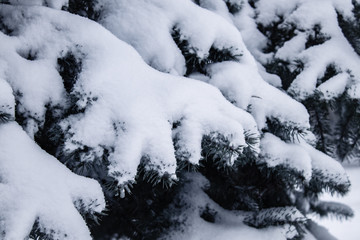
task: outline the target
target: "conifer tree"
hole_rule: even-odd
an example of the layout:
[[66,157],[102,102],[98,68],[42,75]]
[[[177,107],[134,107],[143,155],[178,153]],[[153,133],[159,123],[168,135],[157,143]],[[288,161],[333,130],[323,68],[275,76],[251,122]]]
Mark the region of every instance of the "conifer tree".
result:
[[[315,212],[322,216],[334,214],[345,218],[353,216],[352,210],[345,205],[319,201],[319,195],[325,191],[344,195],[349,189],[350,183],[344,170],[338,162],[315,148],[321,149],[311,130],[305,101],[297,97],[304,105],[268,83],[276,83],[276,78],[266,73],[248,50],[240,33],[246,38],[239,19],[259,7],[260,1],[227,1],[153,0],[149,1],[101,0],[73,0],[21,1],[9,0],[0,5],[0,37],[4,47],[0,48],[1,107],[0,112],[0,142],[7,136],[20,136],[28,141],[28,160],[47,171],[46,161],[56,162],[55,156],[61,163],[48,170],[61,179],[56,171],[68,171],[63,165],[79,176],[74,177],[74,182],[82,181],[84,185],[73,183],[65,186],[59,194],[68,200],[67,205],[54,205],[67,210],[76,208],[87,222],[94,239],[175,239],[211,237],[215,230],[220,240],[226,238],[230,230],[222,227],[231,224],[238,233],[247,234],[249,239],[260,238],[266,234],[276,239],[297,239],[316,235],[318,226],[307,219],[307,214]],[[11,239],[13,233],[43,239],[79,239],[80,234],[65,224],[63,219],[46,206],[56,194],[42,196],[43,209],[31,206],[21,213],[31,217],[22,227],[11,225],[14,219],[6,209],[1,207],[0,229],[5,239]],[[3,144],[0,151],[1,169],[0,174],[1,190],[7,197],[0,197],[0,202],[14,210],[12,188],[20,176],[14,174],[15,165],[9,161],[8,152],[16,155],[15,147]],[[93,178],[100,183],[107,203],[105,217],[99,214],[104,207],[103,197],[95,183],[83,177]],[[39,188],[40,182],[49,180],[47,174],[34,183],[30,181],[28,190]],[[82,239],[91,238],[81,218],[72,223],[83,226]],[[44,163],[33,162],[35,152],[44,155]],[[260,61],[261,52],[250,46],[254,56]],[[83,193],[77,186],[85,185],[94,186]],[[52,181],[41,189],[51,193]],[[316,43],[321,27],[313,32]],[[30,194],[30,200],[38,204],[35,194]],[[23,162],[23,156],[17,156],[19,164]],[[23,179],[33,179],[28,174]],[[322,98],[313,100],[322,103]],[[255,26],[250,20],[249,27]]]

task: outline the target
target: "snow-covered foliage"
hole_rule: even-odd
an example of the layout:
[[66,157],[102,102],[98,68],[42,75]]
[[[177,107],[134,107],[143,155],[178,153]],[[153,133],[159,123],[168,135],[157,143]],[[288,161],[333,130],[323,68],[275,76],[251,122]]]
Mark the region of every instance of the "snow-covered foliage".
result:
[[53,239],[91,239],[89,231],[82,217],[79,212],[85,214],[87,212],[91,214],[99,213],[105,208],[105,200],[100,186],[96,181],[79,176],[73,173],[52,156],[48,154],[35,143],[34,143],[17,123],[12,122],[0,124],[0,142],[1,146],[0,157],[0,239],[25,239],[29,234],[35,223],[39,231],[45,233]]
[[6,122],[15,118],[15,101],[14,97],[12,93],[12,89],[9,84],[8,84],[0,74],[0,123]]
[[277,137],[267,132],[261,141],[261,156],[260,160],[265,161],[269,167],[275,167],[281,165],[285,166],[288,168],[292,168],[302,174],[306,181],[310,180],[312,173],[312,161],[311,157],[302,147],[295,144],[291,144],[283,142]]
[[339,216],[339,218],[341,218],[346,217],[344,218],[352,217],[354,214],[353,210],[348,206],[344,204],[336,202],[330,202],[320,201],[313,205],[312,207],[316,213],[317,213],[321,216]]
[[[249,114],[233,106],[225,100],[217,89],[203,83],[160,73],[147,66],[133,49],[113,36],[99,25],[69,14],[42,8],[16,8],[4,5],[1,10],[5,25],[13,32],[9,36],[2,34],[3,49],[1,53],[6,63],[7,79],[17,96],[18,106],[17,114],[25,118],[23,125],[32,138],[37,134],[46,134],[47,114],[58,120],[49,127],[49,131],[58,130],[57,134],[63,134],[64,139],[59,139],[61,157],[67,158],[77,153],[79,158],[74,160],[85,162],[95,161],[107,154],[110,175],[116,178],[120,184],[134,179],[141,157],[148,157],[151,162],[148,167],[157,169],[162,176],[165,172],[171,175],[175,173],[176,165],[172,134],[177,138],[176,146],[178,154],[187,154],[190,162],[196,164],[200,158],[202,136],[215,132],[223,134],[235,148],[246,146],[243,130],[256,134],[256,124]],[[173,132],[172,128],[174,123],[179,125]]]
[[264,227],[268,226],[268,222],[270,221],[271,222],[275,225],[279,224],[299,222],[305,222],[306,218],[295,208],[297,207],[281,207],[279,208],[273,208],[262,210],[262,211],[251,216],[248,216],[244,221],[250,225],[257,227]]
[[[262,32],[269,40],[267,47],[263,51],[271,53],[269,59],[258,59],[264,64],[268,65],[268,70],[271,71],[271,67],[275,68],[281,67],[282,61],[289,64],[289,69],[293,75],[297,71],[298,75],[293,79],[288,79],[282,78],[284,88],[289,87],[288,91],[297,99],[304,99],[313,94],[316,89],[323,94],[325,99],[330,99],[339,96],[345,91],[353,98],[359,98],[357,78],[358,79],[360,73],[358,67],[360,59],[344,36],[338,23],[337,17],[339,13],[346,16],[351,16],[352,5],[350,0],[344,1],[305,1],[301,0],[285,3],[282,1],[257,1],[255,12],[257,13],[256,22]],[[326,69],[333,65],[337,71],[331,76],[326,76]]]
[[[241,35],[234,25],[230,24],[222,17],[198,7],[190,1],[136,1],[120,1],[104,0],[98,2],[98,6],[103,6],[100,12],[98,21],[118,37],[132,45],[140,54],[148,64],[161,71],[177,75],[192,74],[188,77],[202,80],[215,86],[224,94],[227,99],[239,107],[246,110],[249,105],[260,129],[265,127],[266,118],[276,118],[287,124],[297,125],[301,128],[308,128],[308,114],[303,106],[263,81],[258,71],[256,62],[243,43]],[[193,16],[197,16],[198,24],[193,24]],[[298,109],[290,112],[289,109]],[[141,7],[142,11],[138,11]]]
[[305,0],[285,1],[275,1],[261,0],[257,1],[237,1],[241,7],[238,12],[222,12],[232,21],[242,33],[245,44],[267,72],[276,75],[262,74],[265,80],[276,86],[280,86],[294,98],[303,102],[310,114],[310,124],[318,139],[317,148],[322,151],[340,160],[357,161],[360,155],[358,139],[359,105],[359,84],[360,74],[358,66],[360,63],[358,42],[359,22],[359,2],[349,0],[341,1],[336,0],[318,1]]
[[359,79],[359,39],[358,35],[360,27],[359,20],[360,5],[358,1],[347,0],[343,1],[333,0],[322,1],[300,0],[290,1],[242,0],[234,1],[212,0],[211,4],[206,1],[195,1],[201,6],[219,14],[230,21],[241,31],[245,44],[259,63],[260,74],[268,82],[277,87],[281,87],[285,90],[294,98],[303,102],[310,114],[310,122],[312,130],[318,138],[317,148],[322,151],[342,161],[358,161],[360,155],[359,132]]
[[[241,236],[245,239],[286,239],[287,231],[289,235],[291,228],[287,226],[274,227],[274,226],[263,229],[255,229],[245,225],[241,222],[245,219],[243,218],[252,216],[251,213],[236,211],[229,211],[224,209],[212,200],[202,190],[208,187],[209,183],[204,177],[196,173],[185,175],[185,182],[183,185],[183,189],[179,195],[175,197],[174,201],[165,212],[172,212],[173,217],[171,221],[183,223],[180,225],[174,224],[174,229],[168,234],[162,237],[165,239],[173,240],[188,239],[212,239],[216,240],[227,239],[234,239],[234,236]],[[302,218],[301,214],[297,210],[298,217]]]
[[[12,211],[24,203],[12,201],[14,194],[5,192],[6,198],[0,197],[7,205],[5,217],[1,222],[4,234],[18,234],[22,238],[28,235],[35,221],[40,231],[55,239],[86,239],[91,235],[74,207],[91,215],[100,212],[105,205],[99,186],[93,181],[73,174],[91,177],[99,181],[110,205],[111,217],[116,216],[115,224],[136,226],[132,234],[116,226],[111,231],[138,239],[146,229],[136,212],[146,209],[151,213],[146,226],[162,221],[169,223],[161,235],[173,239],[205,239],[219,231],[216,239],[230,238],[234,234],[247,234],[249,239],[267,235],[272,240],[308,236],[305,223],[306,215],[324,190],[346,194],[350,185],[347,175],[339,163],[316,149],[314,135],[310,132],[309,115],[303,104],[299,102],[314,93],[315,87],[304,80],[294,80],[292,93],[296,100],[274,86],[284,86],[283,78],[266,73],[275,59],[292,62],[289,58],[302,55],[291,47],[307,36],[324,30],[332,38],[323,38],[338,47],[338,28],[323,29],[321,15],[313,13],[310,23],[304,23],[304,29],[319,21],[312,32],[300,31],[298,40],[269,51],[264,49],[270,46],[264,30],[272,21],[273,15],[281,14],[289,24],[300,24],[301,13],[291,18],[292,11],[314,7],[310,1],[296,1],[296,9],[291,9],[292,4],[281,1],[269,1],[275,6],[269,6],[262,1],[213,0],[209,1],[171,0],[95,0],[54,0],[40,1],[10,0],[0,5],[0,140],[5,139],[0,148],[0,172],[11,181],[0,175],[0,181],[12,185],[8,191],[16,189],[35,204],[20,213],[26,212],[26,224],[13,225]],[[355,85],[356,71],[349,73],[357,55],[351,51],[350,59],[342,61],[336,76],[318,87],[326,92],[336,84],[338,91],[324,100],[341,95],[345,90],[356,96]],[[302,50],[304,55],[302,74],[319,75],[326,73],[312,68],[331,65],[323,59],[311,60],[313,45]],[[168,186],[179,179],[179,185],[173,188],[173,199],[162,202],[157,182]],[[18,163],[22,164],[24,155],[17,152],[14,146],[18,141],[24,148],[24,154],[29,159],[18,174],[15,170]],[[128,211],[129,201],[118,197],[135,198],[137,205],[134,211]],[[348,4],[339,8],[344,16],[352,13]],[[28,187],[17,189],[18,178],[26,182]],[[335,1],[324,1],[327,8],[340,5]],[[124,195],[135,184],[134,196]],[[74,172],[70,172],[49,154],[54,156]],[[228,225],[240,227],[236,230],[226,231]],[[195,169],[200,173],[187,174],[183,172]],[[44,177],[34,179],[23,172]],[[64,208],[63,215],[50,214]],[[141,193],[141,183],[149,188]],[[143,179],[150,181],[154,186],[144,184]],[[101,226],[99,232],[106,231],[106,226]],[[17,161],[11,162],[8,156],[13,156]],[[40,188],[47,194],[37,194]],[[4,142],[9,135],[13,141]],[[147,198],[139,199],[148,192]],[[54,191],[55,184],[60,190]]]
[[[239,33],[229,21],[217,15],[199,8],[190,1],[164,1],[154,0],[145,2],[139,1],[124,1],[100,0],[93,6],[99,12],[97,21],[103,25],[118,37],[132,45],[140,54],[148,64],[161,71],[177,75],[185,74],[192,78],[198,79],[216,86],[224,95],[227,99],[240,108],[247,110],[254,116],[259,129],[269,128],[268,123],[275,121],[300,133],[304,132],[309,128],[308,115],[303,105],[295,101],[282,92],[266,83],[261,77],[256,62],[245,46]],[[194,15],[198,16],[199,24],[191,24]],[[234,57],[229,59],[225,57],[218,59],[216,56],[221,54]],[[335,169],[334,176],[343,175],[343,171],[338,174]],[[245,3],[239,2],[239,10]],[[237,1],[230,1],[233,6]],[[211,25],[204,29],[203,25]],[[164,46],[171,48],[163,50]],[[202,0],[199,4],[206,4]],[[300,173],[303,168],[299,168]]]

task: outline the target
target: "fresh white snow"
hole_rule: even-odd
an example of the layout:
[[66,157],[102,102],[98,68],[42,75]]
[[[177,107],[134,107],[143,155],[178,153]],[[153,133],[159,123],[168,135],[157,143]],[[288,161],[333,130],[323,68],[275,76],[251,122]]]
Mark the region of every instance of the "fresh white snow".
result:
[[295,144],[289,144],[282,141],[277,137],[267,132],[261,141],[261,152],[260,154],[269,167],[275,167],[279,165],[285,166],[289,168],[293,169],[302,174],[306,181],[308,181],[311,179],[312,171],[312,159],[310,155],[301,147]]

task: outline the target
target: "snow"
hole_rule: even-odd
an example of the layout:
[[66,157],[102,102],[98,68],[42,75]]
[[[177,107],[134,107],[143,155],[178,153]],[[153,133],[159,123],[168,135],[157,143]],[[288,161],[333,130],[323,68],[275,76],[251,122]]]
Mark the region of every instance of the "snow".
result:
[[[182,39],[186,39],[200,58],[204,58],[212,46],[220,49],[233,47],[232,51],[234,55],[241,54],[245,47],[242,41],[241,36],[234,26],[223,18],[211,12],[201,8],[189,0],[178,1],[174,0],[163,1],[159,0],[153,0],[144,2],[117,0],[102,0],[98,2],[103,6],[103,8],[99,22],[120,39],[132,45],[140,54],[149,65],[161,71],[180,75],[184,75],[185,71],[185,60],[176,44],[173,40],[171,34],[174,28],[180,29]],[[198,23],[193,25],[194,20]]]
[[261,146],[260,159],[265,162],[269,167],[284,166],[291,168],[302,174],[306,181],[308,181],[313,177],[318,177],[317,174],[321,173],[321,179],[318,179],[326,183],[332,183],[341,184],[347,186],[349,183],[349,178],[340,163],[323,153],[317,150],[307,143],[301,138],[299,143],[286,143],[277,137],[269,133],[265,133],[261,141],[260,148]]
[[[101,187],[95,180],[88,179],[74,174],[56,159],[44,151],[34,142],[27,135],[17,123],[12,122],[0,124],[0,144],[2,147],[0,151],[0,230],[2,239],[24,239],[30,232],[35,222],[39,223],[39,228],[45,232],[51,235],[54,239],[61,238],[66,234],[69,239],[91,239],[89,231],[83,219],[75,207],[81,201],[84,210],[91,212],[101,212],[105,206],[105,202]],[[21,145],[21,151],[18,150]]]
[[[230,22],[232,22],[231,17],[230,17],[228,8],[225,3],[227,1],[211,0],[199,0],[198,3],[201,7],[209,10],[221,16]],[[228,0],[227,2],[229,2]]]
[[275,58],[278,58],[290,61],[292,61],[293,57],[298,55],[299,54],[304,50],[305,50],[305,44],[307,37],[306,33],[298,32],[297,35],[290,40],[286,42],[285,42],[284,46],[283,46],[279,49],[278,50],[275,55]]
[[326,194],[320,199],[327,201],[336,201],[345,204],[349,206],[354,210],[355,214],[354,218],[346,220],[340,221],[340,223],[338,219],[331,218],[327,218],[319,219],[319,217],[313,217],[313,220],[326,227],[332,235],[333,235],[339,240],[357,240],[360,235],[359,223],[360,225],[360,168],[357,166],[346,167],[346,171],[350,178],[352,185],[350,192],[346,196],[342,197],[331,196],[330,194]]
[[348,84],[349,80],[350,80],[348,75],[344,73],[341,73],[331,78],[322,84],[316,89],[323,93],[323,98],[327,100],[330,100],[340,96],[346,89],[346,87]]
[[267,163],[268,167],[275,167],[279,165],[285,166],[289,168],[293,169],[302,174],[306,181],[308,181],[311,179],[312,171],[312,159],[303,148],[295,144],[289,144],[282,141],[279,138],[267,132],[261,140],[261,154],[260,152],[261,159]]
[[329,183],[333,182],[339,185],[345,185],[345,186],[350,184],[348,174],[347,176],[346,172],[342,166],[339,162],[320,151],[317,150],[308,144],[303,142],[302,141],[301,145],[307,152],[308,153],[312,160],[312,167],[314,172],[316,173],[316,171],[321,172],[321,179],[319,179],[325,183]]
[[261,63],[266,63],[267,59],[272,56],[270,54],[265,54],[261,51],[267,46],[267,40],[265,36],[257,29],[257,25],[254,19],[257,15],[251,6],[247,2],[243,2],[242,9],[239,13],[233,15],[233,20],[234,24],[242,34],[244,42],[247,47],[254,57]]

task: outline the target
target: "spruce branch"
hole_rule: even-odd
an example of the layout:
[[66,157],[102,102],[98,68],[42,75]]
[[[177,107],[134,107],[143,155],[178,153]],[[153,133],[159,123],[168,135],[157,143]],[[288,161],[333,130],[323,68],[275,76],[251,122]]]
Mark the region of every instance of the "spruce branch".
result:
[[204,57],[200,57],[198,53],[199,49],[192,46],[186,36],[182,36],[180,27],[174,26],[171,33],[173,39],[176,44],[181,51],[185,59],[187,70],[185,75],[189,75],[194,72],[198,72],[206,74],[206,66],[210,64],[219,62],[228,61],[233,61],[238,62],[243,54],[237,49],[232,47],[220,49],[213,45],[208,52]]
[[267,25],[264,25],[260,23],[258,23],[257,27],[259,31],[265,35],[269,40],[265,49],[262,50],[266,53],[268,53],[273,52],[282,47],[284,44],[295,36],[296,36],[296,28],[295,24],[286,22],[284,16],[278,14],[277,19],[277,20]]
[[312,173],[312,177],[306,189],[306,191],[316,194],[322,193],[324,191],[333,194],[337,193],[343,196],[344,195],[349,191],[351,185],[349,180],[345,182],[341,181],[342,177],[340,174],[333,174],[328,172],[324,172],[320,170],[316,169],[313,169]]
[[272,60],[265,64],[265,68],[267,72],[278,75],[280,77],[282,84],[282,89],[287,90],[295,79],[301,72],[304,68],[305,66],[302,60],[298,59],[296,59],[293,61],[284,61],[284,60],[277,58],[272,59]]
[[351,218],[355,215],[352,209],[348,206],[344,204],[337,202],[318,201],[311,204],[311,210],[316,213],[322,217],[334,217],[339,220]]
[[177,172],[183,172],[181,171],[192,172],[198,172],[200,167],[201,167],[201,163],[197,164],[194,164],[190,162],[187,160],[182,160],[178,159],[177,162]]
[[231,14],[235,14],[239,12],[240,12],[243,7],[244,2],[242,1],[244,0],[224,0],[228,9]]
[[307,129],[304,128],[294,123],[290,122],[281,122],[279,119],[275,118],[267,118],[267,129],[264,130],[268,132],[269,132],[286,142],[299,142],[299,139],[304,137],[306,134]]
[[157,185],[161,185],[164,189],[170,189],[177,181],[177,177],[166,172],[161,174],[161,167],[153,164],[149,158],[147,157],[143,157],[141,161],[141,163],[138,167],[137,175],[135,179],[136,179],[137,182],[140,179],[149,183],[154,187]]
[[290,206],[288,207],[279,207],[260,210],[259,212],[249,215],[244,219],[244,223],[250,226],[257,228],[262,228],[270,226],[275,226],[287,224],[295,225],[298,224],[305,224],[307,220],[306,217],[301,214],[295,207]]
[[342,32],[354,50],[359,56],[360,54],[360,41],[359,37],[360,29],[360,4],[357,0],[352,0],[352,3],[354,7],[353,10],[354,18],[350,18],[343,15],[341,12],[337,11],[337,19]]
[[202,151],[204,159],[216,159],[216,163],[219,169],[221,168],[225,168],[233,166],[233,165],[236,160],[242,153],[244,146],[239,146],[235,147],[230,144],[230,140],[224,136],[220,134],[215,133],[211,133],[211,134],[204,136],[202,142]]
[[100,5],[98,0],[69,0],[68,6],[65,6],[61,9],[72,13],[74,13],[84,17],[86,17],[95,21],[99,20],[101,13],[102,6]]
[[321,25],[317,23],[318,24],[314,24],[313,28],[307,33],[307,40],[305,44],[305,48],[307,49],[314,46],[319,45],[320,45],[331,39],[332,38],[328,35],[322,32],[322,27]]
[[323,94],[319,91],[315,91],[312,96],[303,101],[303,105],[304,104],[308,110],[310,116],[310,120],[311,130],[317,137],[316,148],[321,151],[331,156],[335,155],[336,151],[335,142],[329,137],[334,135],[333,130],[333,121],[331,117],[333,112],[336,107],[335,99],[328,101],[323,98]]
[[14,117],[10,114],[2,112],[0,112],[0,124],[7,123],[5,122],[13,121],[14,119]]

